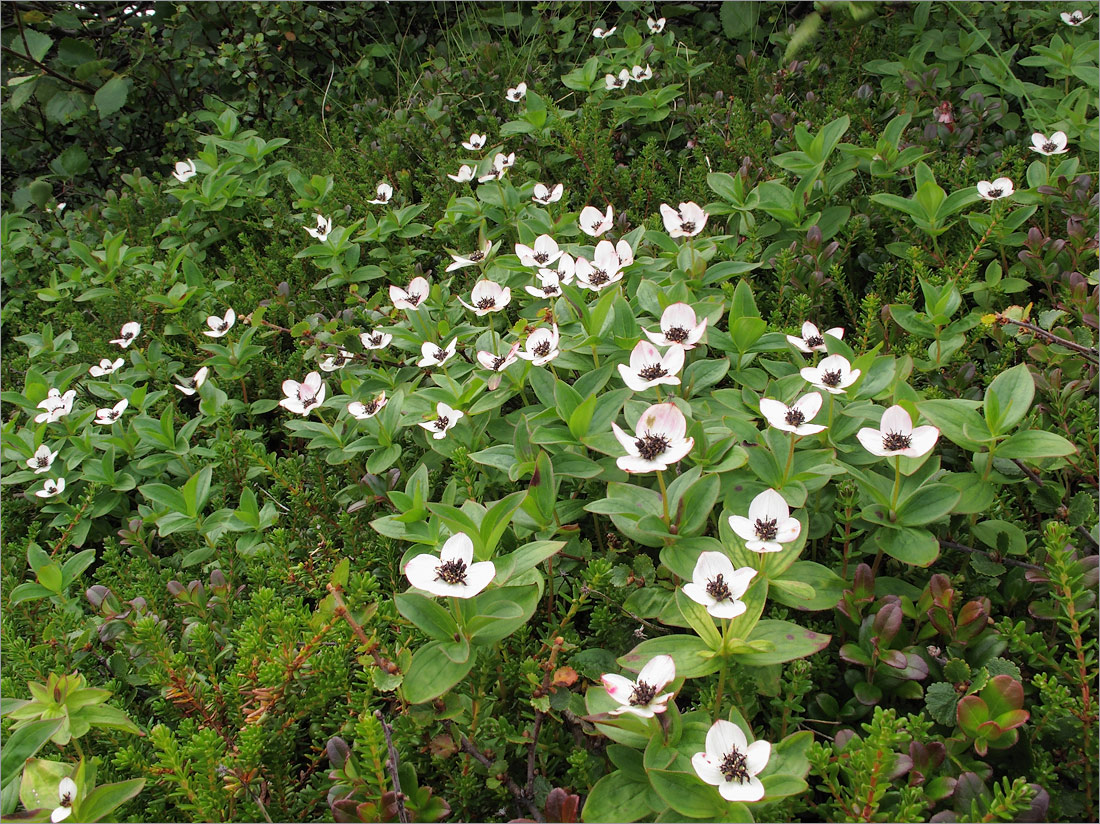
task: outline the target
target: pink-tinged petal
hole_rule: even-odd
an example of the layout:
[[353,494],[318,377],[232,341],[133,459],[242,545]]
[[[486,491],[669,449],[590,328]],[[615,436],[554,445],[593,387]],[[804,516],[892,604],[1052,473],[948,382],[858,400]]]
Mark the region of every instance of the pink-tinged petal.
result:
[[635,430],[640,433],[646,430],[662,433],[673,442],[683,439],[686,432],[687,425],[685,416],[674,403],[669,402],[657,403],[647,408],[639,418]]
[[630,714],[644,718],[650,718],[654,717],[654,710],[649,706],[636,706],[630,705],[609,711],[609,715],[615,716],[625,714]]
[[636,444],[636,438],[628,435],[615,423],[612,423],[613,432],[618,441],[629,454],[635,456],[639,454]]
[[642,341],[638,342],[631,352],[629,360],[629,366],[632,371],[637,372],[643,367],[657,363],[661,360],[661,354],[657,347],[648,341]]
[[734,723],[721,719],[713,723],[706,734],[706,754],[712,758],[719,761],[735,749],[742,753],[747,748],[747,740],[743,731]]
[[685,595],[693,601],[705,607],[715,604],[715,599],[707,593],[704,587],[693,582],[688,582],[682,585],[682,589]]
[[671,234],[675,232],[679,232],[681,223],[680,217],[677,211],[667,204],[661,203],[660,210],[666,230]]
[[819,373],[823,373],[827,371],[840,371],[842,376],[848,374],[851,370],[851,364],[843,355],[835,354],[823,358],[818,367]]
[[636,370],[631,370],[631,368],[623,364],[619,364],[617,367],[623,381],[629,389],[635,392],[642,392],[654,384],[639,377]]
[[787,424],[785,419],[788,409],[787,405],[779,401],[772,399],[765,398],[760,400],[759,405],[760,412],[771,426],[788,431],[793,431],[794,428]]
[[911,434],[913,427],[912,420],[908,412],[900,405],[890,406],[883,414],[880,425],[880,430],[884,433],[895,433],[903,436]]
[[[799,350],[805,353],[812,353],[813,350],[808,346],[802,338],[791,335],[786,335],[787,341]],[[813,379],[807,377],[804,373],[803,375],[804,379],[812,382]],[[808,367],[803,369],[803,373],[808,369],[811,371],[816,371]]]
[[1032,149],[1041,153],[1045,153],[1044,148],[1045,144],[1048,142],[1046,137],[1040,133],[1036,132],[1031,135]]
[[883,448],[883,438],[881,430],[865,427],[859,430],[856,436],[861,445],[871,454],[881,457],[884,457],[896,454]]
[[663,331],[659,332],[653,332],[649,330],[643,329],[644,334],[646,335],[650,342],[657,346],[669,346],[670,344]]
[[760,520],[775,520],[778,524],[788,518],[790,513],[789,507],[781,494],[775,490],[769,488],[758,494],[750,504],[748,519],[754,523]]
[[459,532],[451,536],[445,543],[440,551],[440,562],[444,563],[452,561],[460,561],[469,567],[473,557],[473,542],[465,533]]
[[841,327],[835,327],[829,329],[824,332],[824,336],[829,336],[834,337],[838,339],[842,339],[846,331]]
[[686,355],[685,351],[682,347],[674,346],[667,351],[662,360],[665,369],[672,375],[678,375],[684,366]]
[[801,524],[798,519],[791,517],[784,520],[780,520],[777,525],[777,532],[775,540],[780,543],[788,543],[797,539],[801,531]]
[[638,682],[644,682],[659,691],[676,679],[675,663],[670,655],[658,655],[649,661],[642,669],[638,677]]
[[823,402],[821,394],[817,392],[813,392],[804,395],[795,401],[792,407],[801,411],[806,421],[812,420],[820,410]]
[[730,574],[726,576],[727,587],[734,598],[739,598],[743,596],[758,573],[756,569],[746,566],[737,569]]
[[737,617],[747,611],[747,606],[741,600],[722,600],[707,606],[707,612],[712,616],[721,619],[731,619]]
[[694,444],[693,438],[687,438],[679,441],[673,441],[660,458],[666,465],[675,463],[683,459],[691,450]]
[[771,752],[771,743],[763,740],[758,740],[747,747],[743,752],[746,757],[746,768],[750,774],[754,776],[762,771],[766,766],[770,758]]
[[903,452],[909,457],[921,457],[933,449],[940,435],[939,428],[932,426],[919,426],[912,430],[910,447]]
[[718,786],[720,795],[727,801],[736,802],[752,802],[761,800],[765,793],[764,785],[754,776],[745,781],[737,782],[725,781]]
[[751,551],[759,553],[772,553],[781,552],[783,548],[781,544],[775,541],[764,541],[757,539],[746,541],[746,548]]
[[811,322],[807,321],[803,323],[801,330],[803,341],[808,340],[814,337],[820,337],[820,333],[818,327]]
[[601,682],[605,688],[609,696],[616,701],[622,704],[627,704],[632,693],[636,686],[635,682],[617,674],[609,674],[601,675]]
[[755,530],[752,521],[745,517],[737,515],[731,515],[728,520],[730,526],[734,533],[744,540],[748,541],[755,538]]
[[414,557],[406,564],[404,572],[411,585],[416,588],[426,591],[431,591],[436,582],[437,567],[441,564],[440,559],[428,554],[422,554]]
[[668,465],[664,460],[647,461],[639,456],[625,456],[616,459],[616,465],[622,470],[628,473],[635,474],[641,474],[666,469]]
[[708,321],[704,317],[700,322],[693,327],[689,332],[688,337],[682,344],[689,349],[699,343],[705,333]]
[[[820,369],[813,367],[804,367],[800,369],[800,376],[808,382],[816,386],[820,386],[821,377],[821,373]],[[808,348],[803,351],[810,351]]]
[[819,433],[826,430],[828,426],[813,424],[802,424],[794,430],[799,436],[807,436]]
[[713,786],[718,786],[725,782],[725,777],[719,768],[706,753],[697,753],[692,756],[691,761],[692,765],[700,779],[706,783]]
[[713,551],[703,551],[699,557],[693,571],[693,582],[704,585],[721,574],[726,581],[735,573],[732,563],[728,557],[722,553]]
[[466,584],[470,594],[464,597],[472,597],[485,589],[492,581],[496,573],[495,565],[490,560],[469,565],[466,574]]

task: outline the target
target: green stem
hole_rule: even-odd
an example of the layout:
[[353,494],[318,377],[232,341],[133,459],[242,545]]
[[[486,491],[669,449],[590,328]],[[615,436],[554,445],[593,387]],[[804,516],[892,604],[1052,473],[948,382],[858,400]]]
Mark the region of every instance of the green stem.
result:
[[722,701],[728,666],[728,660],[724,655],[722,659],[722,664],[719,671],[719,678],[716,693],[712,721],[716,722],[721,716]]
[[794,435],[791,436],[790,443],[789,452],[783,476],[783,485],[787,483],[792,465],[796,442],[800,440],[800,436]]
[[890,512],[891,518],[895,517],[898,497],[900,492],[901,480],[900,457],[894,457],[895,475],[895,479],[892,494]]
[[656,472],[662,497],[663,511],[663,521],[667,528],[670,523],[667,489],[663,477],[663,472],[659,470]]

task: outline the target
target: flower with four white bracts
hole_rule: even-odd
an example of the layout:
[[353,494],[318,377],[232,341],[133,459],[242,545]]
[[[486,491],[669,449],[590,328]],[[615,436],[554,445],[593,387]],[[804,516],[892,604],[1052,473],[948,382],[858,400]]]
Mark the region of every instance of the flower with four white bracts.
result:
[[1014,186],[1011,180],[1006,177],[1001,177],[991,181],[980,181],[976,186],[979,196],[988,201],[992,201],[1009,197],[1014,193]]
[[785,339],[802,352],[809,353],[816,351],[827,351],[827,347],[823,336],[829,336],[839,339],[843,338],[845,329],[838,327],[831,328],[822,333],[815,324],[807,321],[802,324],[801,336],[787,335]]
[[666,23],[666,18],[662,17],[655,20],[651,17],[648,17],[646,21],[649,30],[651,34],[660,34],[664,30]]
[[424,342],[421,347],[422,357],[417,363],[418,366],[423,367],[441,366],[456,354],[457,338],[454,338],[443,348],[436,344],[431,342]]
[[700,341],[707,327],[707,318],[698,321],[694,309],[686,303],[672,303],[662,313],[659,332],[642,329],[651,342],[658,346],[679,346],[686,350],[694,348]]
[[1030,149],[1044,156],[1050,156],[1068,153],[1068,139],[1066,133],[1062,131],[1056,131],[1048,138],[1044,134],[1036,132],[1031,135],[1031,139],[1032,145]]
[[492,164],[491,171],[477,178],[479,182],[486,182],[501,179],[507,170],[513,166],[515,162],[515,152],[506,155],[499,153],[494,156]]
[[360,333],[359,338],[364,348],[370,350],[379,350],[384,348],[389,345],[393,338],[392,334],[381,332],[375,330],[371,333]]
[[193,160],[189,160],[176,162],[172,173],[173,177],[181,183],[185,183],[197,174],[197,170]]
[[643,69],[640,65],[633,66],[631,70],[631,79],[635,82],[643,82],[653,78],[653,72],[648,63]]
[[123,348],[127,348],[136,338],[141,333],[141,325],[137,322],[132,321],[124,324],[121,328],[119,337],[108,342],[116,344]]
[[685,364],[685,350],[679,346],[671,346],[663,356],[658,348],[652,343],[646,340],[640,340],[630,353],[629,365],[620,363],[617,368],[625,384],[633,391],[640,392],[659,385],[680,385],[681,381],[678,374]]
[[745,613],[748,607],[741,599],[758,571],[747,566],[735,570],[730,559],[721,552],[705,551],[700,554],[693,571],[692,580],[682,585],[683,592],[688,598],[705,607],[709,615],[722,619],[730,619]]
[[563,254],[558,260],[556,269],[542,268],[536,273],[540,286],[526,286],[525,288],[528,293],[537,298],[547,299],[561,296],[562,292],[561,286],[570,284],[574,280],[575,272],[575,260],[567,254]]
[[745,734],[740,727],[729,721],[719,719],[709,728],[705,741],[705,751],[692,755],[692,765],[699,777],[706,783],[717,787],[722,798],[734,802],[752,802],[761,800],[766,793],[762,782],[756,777],[766,766],[771,756],[771,743],[766,741],[756,741],[750,745]]
[[234,325],[236,321],[236,315],[233,309],[229,308],[223,317],[215,316],[208,316],[206,322],[210,329],[203,332],[204,335],[213,338],[219,338],[225,335]]
[[543,366],[555,359],[561,353],[558,347],[560,338],[558,328],[556,323],[549,328],[541,327],[537,329],[528,336],[524,344],[525,351],[518,352],[519,357],[529,361],[535,366]]
[[610,711],[608,715],[618,715],[628,713],[644,718],[652,718],[655,714],[667,711],[667,702],[674,696],[674,692],[662,693],[662,690],[676,679],[675,663],[670,655],[658,655],[646,663],[638,675],[637,681],[633,681],[621,675],[608,673],[601,676],[601,681],[609,697],[623,706]]
[[45,480],[43,489],[35,491],[36,496],[42,498],[48,498],[56,496],[65,490],[66,483],[64,477],[56,479],[47,479]]
[[48,471],[59,453],[59,451],[51,451],[46,444],[41,444],[36,450],[33,456],[26,461],[27,466],[37,474]]
[[47,397],[36,406],[45,411],[35,416],[35,423],[50,423],[58,421],[70,413],[72,409],[76,394],[75,389],[70,389],[63,394],[57,388],[51,388],[48,392]]
[[857,432],[857,438],[866,450],[872,454],[881,457],[901,456],[915,458],[921,457],[933,449],[941,433],[937,427],[929,425],[914,427],[912,419],[908,412],[900,405],[894,405],[883,412],[879,429],[864,427]]
[[476,283],[471,292],[471,302],[468,304],[459,297],[459,302],[465,307],[481,317],[493,312],[501,311],[509,304],[511,294],[509,289],[484,278]]
[[461,164],[458,174],[448,174],[447,176],[455,182],[466,182],[474,179],[476,174],[475,167],[467,164]]
[[320,214],[316,214],[316,228],[304,227],[305,231],[313,237],[321,242],[325,242],[332,230],[332,223],[331,219],[325,217]]
[[371,204],[380,205],[388,204],[392,198],[394,191],[392,187],[389,183],[383,182],[376,187],[376,198],[366,202]]
[[533,246],[528,246],[519,243],[515,244],[515,252],[524,266],[535,267],[547,267],[562,256],[563,252],[559,247],[557,243],[550,235],[542,234],[535,239]]
[[631,75],[629,70],[623,68],[617,76],[609,73],[605,75],[605,86],[608,91],[618,89],[625,88],[631,80]]
[[479,350],[476,356],[479,363],[485,368],[494,372],[502,372],[511,364],[517,362],[519,355],[520,344],[516,341],[505,355],[497,355],[492,352],[484,350]]
[[564,191],[563,184],[559,183],[552,187],[548,187],[541,183],[536,183],[533,191],[532,198],[534,202],[546,205],[561,200]]
[[597,39],[605,39],[613,34],[617,30],[617,26],[613,26],[606,30],[601,27],[594,28],[592,32],[592,36]]
[[101,359],[98,365],[91,366],[88,371],[91,376],[96,377],[104,377],[112,374],[124,365],[125,360],[120,357],[113,361],[107,358]]
[[473,562],[473,542],[466,533],[458,532],[451,536],[442,546],[439,557],[429,554],[422,554],[413,558],[406,564],[404,572],[411,585],[415,588],[442,597],[471,598],[483,591],[492,581],[497,571],[492,561]]
[[734,515],[729,517],[729,525],[734,532],[746,542],[747,549],[762,553],[782,551],[782,544],[794,542],[801,533],[801,524],[798,519],[791,517],[789,508],[785,500],[779,492],[769,488],[757,495],[749,505],[748,517]]
[[848,360],[843,355],[829,355],[820,362],[817,367],[805,367],[800,370],[801,377],[816,387],[827,391],[832,394],[843,394],[860,376],[861,370],[852,368]]
[[463,148],[469,151],[476,151],[481,149],[485,146],[487,139],[487,135],[485,134],[471,133],[468,140],[462,142],[461,144]]
[[629,253],[630,259],[633,263],[633,256],[628,244],[621,240],[617,246],[606,240],[596,244],[592,262],[582,257],[577,258],[575,264],[575,273],[578,285],[582,288],[597,292],[621,280],[623,276],[622,268],[630,263],[625,263],[619,252],[619,248]]
[[450,254],[454,261],[447,267],[446,271],[451,271],[469,266],[481,265],[486,260],[492,249],[492,242],[487,240],[483,248],[478,249],[466,256],[454,254]]
[[118,420],[129,405],[128,399],[123,398],[112,407],[97,409],[95,424],[106,425],[112,424]]
[[789,406],[781,401],[765,398],[760,400],[759,407],[761,413],[772,427],[795,434],[801,437],[816,434],[825,430],[827,426],[809,423],[820,410],[823,402],[822,395],[816,391],[802,396]]
[[354,401],[348,404],[346,408],[349,414],[356,419],[363,420],[371,418],[383,409],[388,401],[384,391],[377,396],[366,402]]
[[436,408],[436,416],[434,420],[417,422],[419,426],[432,433],[432,437],[438,440],[443,439],[448,431],[455,426],[459,419],[463,417],[465,413],[455,409],[442,402],[438,402]]
[[279,401],[279,405],[293,413],[305,416],[323,403],[326,395],[326,386],[323,382],[319,372],[313,371],[308,374],[303,382],[285,380],[282,385],[282,390],[286,397]]
[[508,88],[506,92],[506,99],[511,102],[518,102],[526,96],[527,90],[527,84],[524,82],[520,82],[516,87]]
[[77,796],[78,789],[74,780],[70,777],[63,777],[60,782],[58,788],[59,805],[51,813],[50,819],[52,824],[56,824],[68,818],[72,812],[72,808]]
[[613,432],[628,454],[616,459],[617,466],[624,471],[633,474],[664,470],[687,455],[695,443],[692,437],[686,437],[686,417],[671,401],[652,405],[645,410],[637,420],[633,437],[626,434],[616,423],[612,423]]
[[319,365],[322,371],[329,372],[335,371],[342,368],[354,359],[354,354],[342,348],[337,349],[337,354],[328,356],[321,361]]
[[1080,10],[1076,10],[1071,13],[1062,12],[1060,15],[1062,21],[1066,24],[1072,27],[1076,27],[1081,25],[1092,17],[1092,15],[1084,16],[1084,13]]
[[684,202],[679,204],[678,211],[663,202],[660,206],[660,212],[662,216],[665,228],[671,238],[686,237],[693,237],[699,234],[705,226],[709,215],[697,204],[693,202]]
[[419,276],[411,279],[407,290],[395,285],[389,285],[389,297],[395,308],[399,309],[416,310],[421,306],[428,296],[430,287],[426,278]]
[[179,383],[173,384],[179,391],[188,396],[193,396],[201,387],[206,380],[209,372],[209,367],[203,366],[190,378],[181,378]]
[[579,228],[586,234],[592,237],[599,237],[611,228],[613,224],[613,211],[612,206],[608,205],[605,215],[593,206],[585,206],[582,210],[579,217]]

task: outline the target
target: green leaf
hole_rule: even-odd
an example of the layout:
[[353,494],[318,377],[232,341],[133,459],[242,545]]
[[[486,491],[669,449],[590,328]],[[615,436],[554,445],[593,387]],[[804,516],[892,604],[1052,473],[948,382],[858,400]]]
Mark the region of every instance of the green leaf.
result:
[[[998,375],[990,384],[985,393],[985,415],[990,431],[995,434],[1005,434],[1015,427],[1023,418],[1031,407],[1035,390],[1034,380],[1026,364],[1020,364]],[[991,395],[997,410],[991,410]]]
[[754,31],[759,18],[761,3],[750,1],[745,2],[723,3],[719,13],[724,35],[731,40],[736,40]]
[[[801,610],[815,611],[833,608],[838,602],[845,587],[845,583],[842,578],[830,569],[816,562],[799,560],[794,562],[780,577],[769,579],[770,593],[776,601]],[[789,587],[793,584],[799,584],[809,588],[809,592]]]
[[85,799],[79,800],[74,809],[74,820],[90,822],[96,822],[108,816],[116,809],[126,802],[139,794],[145,785],[145,778],[102,785],[93,790]]
[[404,592],[395,596],[395,602],[399,613],[411,622],[432,639],[444,642],[453,642],[460,633],[457,624],[449,612],[432,599],[412,592]]
[[939,557],[939,542],[929,530],[905,527],[900,529],[879,528],[874,535],[874,540],[884,552],[897,560],[920,567],[929,567]]
[[649,788],[647,784],[630,780],[622,770],[616,770],[600,779],[591,789],[584,803],[582,814],[582,822],[623,822],[627,824],[652,815],[652,811],[645,799]]
[[826,647],[831,640],[831,636],[806,629],[788,621],[766,619],[758,622],[747,640],[749,642],[763,642],[771,644],[774,648],[769,651],[742,653],[737,654],[735,659],[738,663],[750,666],[764,666],[781,663],[815,654]]
[[934,399],[920,402],[917,405],[921,414],[941,430],[942,434],[957,445],[972,451],[979,451],[989,444],[992,439],[987,422],[967,401]]
[[495,559],[497,573],[495,579],[496,583],[503,584],[509,580],[537,566],[543,561],[560,551],[566,544],[562,541],[535,541],[524,545],[512,553]]
[[401,689],[408,703],[417,704],[427,702],[444,694],[465,677],[472,667],[475,659],[472,655],[463,663],[456,663],[445,653],[442,642],[434,641],[420,648],[414,655],[404,678]]
[[503,587],[487,590],[467,602],[475,618],[466,622],[471,641],[480,644],[492,644],[506,637],[530,620],[538,603],[539,587],[535,584]]
[[47,35],[32,29],[20,27],[20,34],[11,38],[9,47],[21,56],[30,56],[33,60],[41,62],[49,51],[53,43],[52,39]]
[[63,587],[63,578],[61,569],[56,563],[50,563],[40,568],[37,572],[37,577],[40,584],[53,593],[60,593]]
[[11,733],[4,742],[0,754],[0,787],[6,787],[20,775],[24,762],[33,756],[58,729],[64,719],[54,718],[30,722]]
[[658,769],[649,769],[647,773],[651,784],[662,800],[678,813],[689,818],[717,820],[725,806],[725,802],[714,788],[705,784],[694,774]]
[[949,485],[940,483],[931,483],[921,487],[909,497],[898,505],[898,523],[904,526],[920,527],[938,521],[950,513],[953,507],[960,497],[959,490]]
[[1026,430],[1013,434],[995,448],[997,457],[1008,459],[1026,459],[1031,460],[1060,457],[1074,454],[1078,451],[1074,444],[1062,436],[1055,433],[1042,430]]
[[715,625],[712,617],[703,606],[694,601],[684,594],[682,588],[677,587],[675,591],[675,599],[678,610],[688,624],[706,644],[711,650],[718,650],[722,642],[722,637]]
[[83,707],[78,714],[80,718],[92,726],[110,729],[114,729],[139,735],[143,734],[141,728],[131,720],[129,716],[122,710],[106,704],[97,704]]
[[638,671],[651,659],[658,655],[670,655],[674,660],[678,677],[693,678],[700,677],[717,671],[719,662],[705,642],[695,635],[678,634],[654,638],[644,641],[618,660],[620,666]]

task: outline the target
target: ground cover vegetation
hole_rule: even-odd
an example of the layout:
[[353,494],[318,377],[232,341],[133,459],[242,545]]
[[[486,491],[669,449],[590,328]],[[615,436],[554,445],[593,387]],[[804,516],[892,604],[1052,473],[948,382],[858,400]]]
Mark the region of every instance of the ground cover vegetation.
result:
[[1097,19],[1094,6],[957,2],[896,4],[10,3],[0,7],[3,94],[2,517],[2,817],[28,821],[988,821],[1097,820]]

